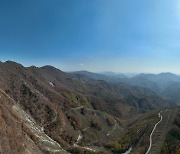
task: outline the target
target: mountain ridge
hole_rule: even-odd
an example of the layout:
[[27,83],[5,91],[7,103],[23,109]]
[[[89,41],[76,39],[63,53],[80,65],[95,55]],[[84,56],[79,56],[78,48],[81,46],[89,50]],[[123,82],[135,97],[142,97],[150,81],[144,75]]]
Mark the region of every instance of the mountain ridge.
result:
[[[163,98],[154,92],[148,89],[129,85],[126,83],[111,83],[101,80],[95,80],[88,77],[77,77],[73,74],[64,72],[52,66],[36,67],[35,66],[29,67],[25,67],[20,64],[8,61],[4,63],[0,63],[0,88],[4,91],[7,96],[13,100],[11,105],[4,106],[5,108],[12,108],[12,106],[17,105],[21,108],[20,111],[31,117],[45,133],[48,136],[59,144],[65,151],[72,151],[72,148],[77,148],[84,149],[89,144],[91,149],[94,146],[99,149],[107,142],[111,141],[120,137],[125,131],[124,129],[128,123],[126,122],[135,118],[149,111],[171,106],[172,102]],[[18,121],[23,121],[24,125],[28,127],[28,131],[22,130],[29,137],[39,150],[39,153],[48,151],[47,147],[43,144],[41,139],[37,138],[33,129],[31,129],[30,124],[22,119],[22,115]],[[54,141],[53,146],[54,149],[58,148]],[[12,115],[9,115],[7,120],[12,119]],[[114,131],[111,135],[107,135],[112,130]],[[84,136],[79,141],[79,135]],[[3,103],[9,102],[5,98]],[[40,136],[44,136],[42,131]],[[97,143],[93,143],[95,139]],[[115,125],[116,129],[114,130]]]

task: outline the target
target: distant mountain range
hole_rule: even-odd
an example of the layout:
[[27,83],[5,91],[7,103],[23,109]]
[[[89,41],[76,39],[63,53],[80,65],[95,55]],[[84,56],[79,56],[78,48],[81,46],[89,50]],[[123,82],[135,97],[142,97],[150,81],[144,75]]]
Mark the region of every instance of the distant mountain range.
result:
[[129,85],[136,86],[140,87],[147,88],[155,92],[164,97],[166,97],[175,101],[178,103],[180,103],[179,99],[180,93],[180,88],[179,90],[180,84],[180,76],[170,73],[151,74],[143,74],[145,73],[139,74],[130,78],[122,74],[104,74],[92,73],[90,72],[81,71],[72,73],[77,75],[80,74],[83,76],[83,75],[96,80],[103,80],[107,82],[114,83],[125,83]]
[[78,72],[73,72],[71,73],[77,76],[81,75],[81,77],[88,77],[95,80],[103,80],[107,82],[118,82],[120,81],[128,78],[126,75],[122,74],[117,74],[110,72],[100,73],[102,74],[98,73],[94,73],[86,71],[76,71]]

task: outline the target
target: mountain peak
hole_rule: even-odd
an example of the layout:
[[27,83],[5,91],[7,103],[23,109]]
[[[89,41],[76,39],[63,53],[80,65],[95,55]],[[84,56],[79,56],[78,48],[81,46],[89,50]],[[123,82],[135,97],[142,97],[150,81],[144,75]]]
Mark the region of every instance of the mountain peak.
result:
[[165,76],[163,75],[170,76],[177,76],[175,74],[168,72],[163,72],[157,75],[159,75],[163,76],[161,75]]
[[14,65],[18,66],[16,65],[23,67],[25,67],[23,65],[14,61],[8,60],[9,61],[5,61],[4,64],[12,65],[16,66]]

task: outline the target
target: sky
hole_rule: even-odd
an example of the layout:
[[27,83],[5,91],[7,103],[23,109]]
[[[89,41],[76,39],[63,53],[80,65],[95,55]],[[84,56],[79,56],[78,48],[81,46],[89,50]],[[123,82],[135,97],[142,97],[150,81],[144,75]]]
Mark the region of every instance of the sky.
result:
[[180,0],[91,0],[0,0],[0,61],[12,60],[21,63],[26,66],[34,65],[39,66],[48,65],[52,65],[62,70],[67,71],[85,70],[95,72],[102,72],[107,71],[127,73],[133,72],[134,73],[147,72],[151,73],[170,72],[180,74]]

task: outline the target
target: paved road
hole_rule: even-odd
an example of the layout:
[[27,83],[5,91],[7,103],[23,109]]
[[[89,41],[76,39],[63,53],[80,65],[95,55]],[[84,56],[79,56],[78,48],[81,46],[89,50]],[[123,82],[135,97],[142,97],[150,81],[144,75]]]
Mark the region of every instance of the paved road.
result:
[[159,114],[160,118],[159,122],[155,125],[153,130],[150,136],[150,145],[147,152],[145,153],[148,154],[159,154],[161,150],[162,146],[164,143],[167,133],[173,122],[177,112],[175,109],[166,109],[162,111]]
[[151,149],[152,145],[152,137],[155,130],[157,126],[162,120],[163,118],[161,114],[162,111],[160,111],[158,115],[159,115],[160,119],[155,125],[150,135],[150,144],[148,149],[146,153],[144,154],[148,154]]

